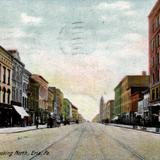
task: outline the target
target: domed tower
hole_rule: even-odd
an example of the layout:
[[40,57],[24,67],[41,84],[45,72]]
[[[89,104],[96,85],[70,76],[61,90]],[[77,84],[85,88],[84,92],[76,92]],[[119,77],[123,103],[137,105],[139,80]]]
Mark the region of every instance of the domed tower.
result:
[[100,113],[99,111],[100,115],[100,121],[102,124],[103,114],[104,103],[104,99],[103,96],[101,96],[100,103]]

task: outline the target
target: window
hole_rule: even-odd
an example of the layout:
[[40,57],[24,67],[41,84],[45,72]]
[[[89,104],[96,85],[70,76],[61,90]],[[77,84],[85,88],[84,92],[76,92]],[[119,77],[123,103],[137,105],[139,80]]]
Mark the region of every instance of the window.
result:
[[16,102],[18,102],[19,93],[17,88],[16,90],[15,99]]
[[25,98],[23,96],[23,106],[25,109]]
[[160,64],[159,63],[159,53],[157,51],[156,56],[156,65]]
[[152,81],[153,83],[152,84],[156,83],[155,82],[154,76],[154,72],[152,76]]
[[25,83],[23,83],[23,91],[25,94]]
[[159,65],[160,63],[160,53],[158,51],[158,54],[159,58],[158,56],[159,61]]
[[154,42],[155,44],[154,40],[154,38],[151,42],[151,51],[154,51]]
[[9,105],[10,102],[10,90],[8,90],[8,96],[7,99]]
[[6,95],[6,89],[4,87],[3,92],[3,103],[7,102],[5,101]]
[[158,33],[158,39],[159,37],[158,42],[159,42],[158,46],[160,46],[160,33]]
[[20,90],[19,95],[19,102],[22,102],[22,90]]
[[152,90],[152,100],[154,100],[155,94],[155,92],[153,88]]
[[156,37],[156,48],[158,48],[159,44],[159,34],[157,34]]
[[153,63],[152,63],[154,67],[154,56],[153,58]]
[[158,99],[158,88],[156,88],[156,99]]
[[10,85],[10,78],[11,80],[10,75],[10,70],[8,68],[8,85]]
[[16,78],[16,73],[15,69],[16,69],[14,65],[13,68],[12,76],[15,81]]
[[157,16],[156,19],[156,28],[158,28],[159,24],[159,16]]
[[3,83],[6,83],[6,67],[3,67]]
[[1,81],[1,63],[0,65],[0,83]]
[[1,86],[0,89],[0,104],[1,102],[1,95],[2,91],[1,90]]
[[27,98],[25,98],[25,108],[27,108]]
[[152,25],[152,33],[154,33],[154,22]]

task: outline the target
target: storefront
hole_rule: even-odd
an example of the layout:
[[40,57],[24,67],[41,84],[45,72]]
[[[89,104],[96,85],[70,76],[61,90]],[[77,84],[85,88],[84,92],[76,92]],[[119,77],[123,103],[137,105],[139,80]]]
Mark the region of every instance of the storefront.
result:
[[15,126],[26,126],[27,124],[28,119],[29,115],[25,110],[24,108],[19,106],[13,105],[12,120],[12,125]]
[[156,104],[151,104],[149,107],[149,112],[151,116],[151,121],[153,126],[158,126],[156,125],[160,126],[159,115],[160,117],[160,103],[154,103]]
[[0,103],[0,127],[11,127],[12,125],[12,112],[13,110],[11,106],[7,104]]

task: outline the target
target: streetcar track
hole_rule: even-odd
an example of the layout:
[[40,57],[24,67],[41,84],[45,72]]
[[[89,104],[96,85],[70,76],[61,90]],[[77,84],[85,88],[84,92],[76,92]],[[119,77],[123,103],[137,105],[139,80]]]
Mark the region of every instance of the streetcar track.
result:
[[86,129],[87,128],[83,128],[81,132],[77,141],[73,147],[73,148],[69,154],[69,156],[64,160],[72,160],[73,156],[76,152],[76,150],[78,147],[80,140]]
[[[76,128],[73,130],[72,130],[66,134],[64,136],[53,142],[46,147],[39,151],[39,152],[43,153],[42,152],[46,151],[50,148],[53,147],[61,141],[70,135],[74,132],[78,130],[78,127]],[[40,155],[38,153],[36,154],[29,159],[30,160],[31,160],[37,157],[38,156]]]
[[145,160],[145,158],[134,150],[134,149],[125,144],[121,141],[116,138],[115,138],[103,130],[101,131],[113,140],[119,144],[122,148],[126,150],[130,153],[131,153],[131,155],[135,157],[139,160]]
[[98,147],[100,151],[102,156],[103,156],[103,160],[106,160],[106,155],[103,151],[100,146],[100,144],[95,135],[95,132],[92,126],[90,124],[90,127],[93,133],[94,138],[96,142],[97,146]]

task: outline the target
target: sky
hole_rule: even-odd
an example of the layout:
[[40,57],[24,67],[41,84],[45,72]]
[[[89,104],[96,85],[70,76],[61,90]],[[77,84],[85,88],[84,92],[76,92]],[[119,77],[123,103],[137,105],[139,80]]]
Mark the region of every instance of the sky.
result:
[[140,74],[144,70],[148,72],[148,15],[157,0],[0,0],[0,45],[6,49],[18,49],[21,59],[27,69],[32,73],[40,74],[49,82],[49,86],[55,86],[60,89],[64,93],[64,97],[68,98],[74,105],[78,107],[79,111],[86,119],[91,120],[99,111],[100,96],[104,96],[105,102],[114,98],[114,88],[125,75],[134,74]]

